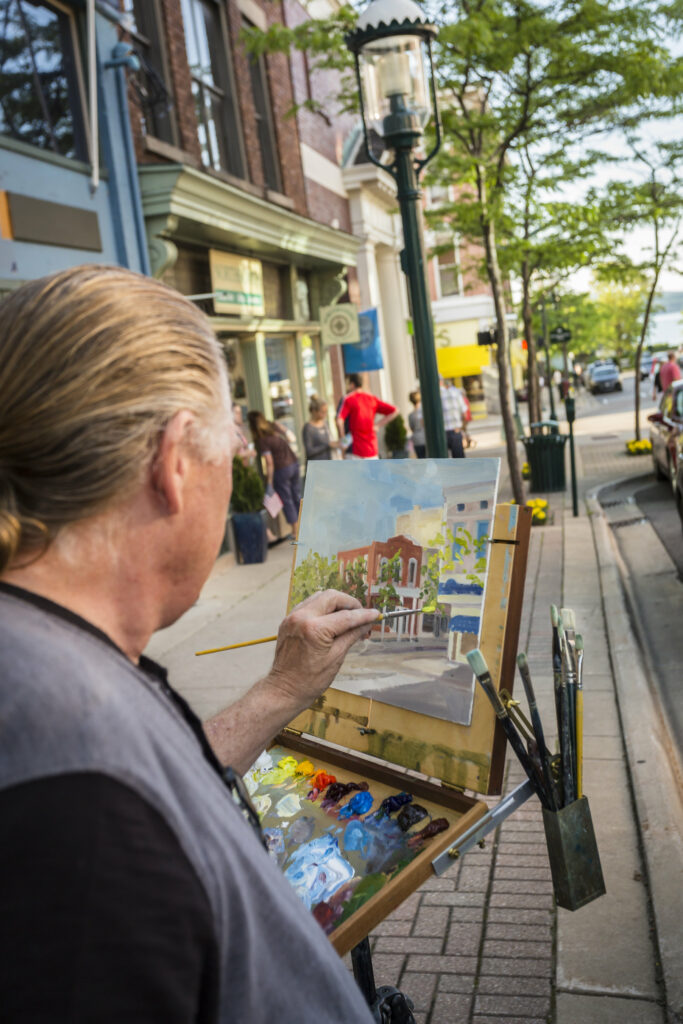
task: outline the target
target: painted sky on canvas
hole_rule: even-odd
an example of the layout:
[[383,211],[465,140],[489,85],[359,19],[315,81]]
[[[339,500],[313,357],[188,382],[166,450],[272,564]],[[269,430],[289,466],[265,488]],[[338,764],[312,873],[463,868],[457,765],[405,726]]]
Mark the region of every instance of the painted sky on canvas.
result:
[[[463,490],[463,500],[468,500],[468,491],[495,488],[500,460],[491,458],[467,458],[460,460],[347,460],[313,461],[308,463],[297,554],[297,565],[312,550],[325,557],[336,556],[339,551],[363,545],[371,540],[384,541],[396,534],[396,517],[418,505],[425,509],[443,506],[443,487],[453,487],[455,481]],[[315,496],[312,502],[309,497],[313,490]]]

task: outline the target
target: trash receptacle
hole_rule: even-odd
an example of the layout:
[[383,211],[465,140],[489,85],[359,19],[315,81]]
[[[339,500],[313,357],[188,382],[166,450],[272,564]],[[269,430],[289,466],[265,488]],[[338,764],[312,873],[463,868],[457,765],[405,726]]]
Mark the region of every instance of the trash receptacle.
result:
[[554,419],[531,424],[531,435],[523,439],[526,451],[526,456],[530,469],[530,491],[546,493],[566,490],[564,449],[568,437],[559,433],[559,425]]

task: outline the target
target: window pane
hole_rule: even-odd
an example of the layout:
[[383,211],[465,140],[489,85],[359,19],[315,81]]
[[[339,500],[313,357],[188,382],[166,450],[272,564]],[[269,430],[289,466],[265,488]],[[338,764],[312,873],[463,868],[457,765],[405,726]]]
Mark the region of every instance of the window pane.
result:
[[[265,60],[263,56],[257,57],[248,55],[252,92],[256,114],[257,127],[265,182],[268,187],[275,191],[281,191],[280,171],[272,124],[271,102],[267,79]],[[244,23],[247,27],[251,27],[249,22],[245,19]]]
[[128,76],[133,99],[142,108],[144,132],[173,145],[177,142],[175,114],[164,62],[165,53],[163,35],[158,19],[159,13],[156,0],[123,0],[124,11],[129,17],[134,48],[141,61],[141,70],[134,75]]
[[229,55],[226,51],[219,9],[214,0],[181,0],[188,59],[194,83],[193,88],[197,112],[199,136],[203,162],[214,169],[226,171],[243,178],[244,169],[239,142],[239,132],[234,101],[230,91]]
[[458,267],[452,266],[450,267],[440,267],[439,271],[440,287],[441,296],[447,296],[459,294],[457,268]]
[[87,155],[73,49],[68,15],[31,0],[0,0],[0,133],[41,148],[66,156],[86,160]]

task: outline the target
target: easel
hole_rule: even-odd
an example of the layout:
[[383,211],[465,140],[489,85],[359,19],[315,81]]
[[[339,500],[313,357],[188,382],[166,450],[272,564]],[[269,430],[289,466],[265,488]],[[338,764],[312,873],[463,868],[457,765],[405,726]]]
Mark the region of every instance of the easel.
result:
[[[291,723],[278,738],[279,743],[311,758],[328,758],[333,764],[411,791],[416,797],[440,801],[448,813],[459,815],[447,831],[432,840],[422,853],[329,935],[339,954],[351,951],[354,976],[376,1020],[382,1024],[412,1024],[412,1007],[407,997],[390,985],[376,989],[368,933],[428,877],[441,873],[486,832],[498,826],[506,809],[508,815],[533,793],[522,786],[488,814],[485,803],[465,794],[464,789],[498,795],[502,785],[506,739],[484,695],[477,689],[474,694],[471,723],[465,727],[331,688]],[[531,523],[531,510],[512,505],[496,506],[489,557],[487,590],[482,619],[482,647],[496,687],[512,691]],[[327,750],[328,745],[308,737],[322,736],[335,745],[334,752]],[[428,781],[430,777],[441,779],[441,785]],[[385,762],[368,761],[364,754]],[[406,776],[405,768],[420,774]]]

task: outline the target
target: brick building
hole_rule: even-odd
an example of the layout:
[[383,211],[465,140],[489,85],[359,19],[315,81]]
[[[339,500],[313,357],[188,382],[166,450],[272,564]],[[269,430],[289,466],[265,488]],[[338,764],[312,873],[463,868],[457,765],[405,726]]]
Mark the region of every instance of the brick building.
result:
[[236,403],[282,421],[300,439],[311,393],[326,396],[332,407],[343,389],[340,352],[326,353],[321,346],[318,310],[347,288],[347,275],[357,263],[358,241],[351,233],[348,203],[340,181],[339,160],[346,124],[307,110],[290,117],[287,112],[317,86],[302,54],[249,56],[241,34],[252,25],[264,31],[272,20],[292,24],[306,14],[295,0],[119,0],[127,18],[125,37],[142,59],[141,71],[129,77],[129,95],[142,201],[153,274],[202,304],[225,347]]
[[[367,588],[367,607],[379,607],[377,595],[383,585],[380,578],[382,567],[399,554],[398,571],[393,577],[393,585],[399,597],[401,608],[412,609],[418,607],[420,596],[423,553],[423,548],[405,535],[400,534],[390,538],[385,542],[373,542],[369,545],[339,552],[337,557],[342,574],[357,559],[362,558],[366,566],[365,580]],[[418,636],[421,630],[421,615],[415,615],[405,620],[398,619],[386,624],[378,624],[372,628],[382,632],[396,631],[403,635]]]

